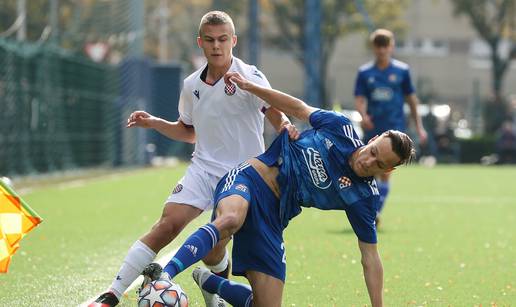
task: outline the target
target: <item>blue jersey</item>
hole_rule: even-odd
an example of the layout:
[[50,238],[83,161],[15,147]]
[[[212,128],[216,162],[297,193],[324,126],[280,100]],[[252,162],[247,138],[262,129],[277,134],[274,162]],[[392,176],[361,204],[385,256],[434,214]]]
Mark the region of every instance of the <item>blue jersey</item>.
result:
[[359,69],[356,81],[354,95],[357,96],[364,96],[367,100],[367,113],[372,119],[375,128],[371,131],[365,131],[366,140],[389,129],[394,129],[404,131],[406,126],[403,108],[405,97],[415,92],[411,79],[408,65],[400,61],[392,59],[388,67],[382,70],[377,67],[373,61],[364,65]]
[[289,141],[288,135],[285,131],[277,138],[266,152],[257,158],[269,166],[279,166],[279,174],[277,179],[281,190],[280,209],[280,218],[284,228],[288,225],[289,220],[300,213],[303,207],[314,207],[324,210],[345,210],[352,226],[360,240],[371,243],[376,243],[376,231],[374,223],[379,198],[375,180],[371,177],[364,178],[357,176],[351,168],[348,161],[352,153],[363,145],[353,128],[351,121],[341,114],[334,112],[319,110],[310,114],[310,124],[314,128],[303,132],[297,141]]

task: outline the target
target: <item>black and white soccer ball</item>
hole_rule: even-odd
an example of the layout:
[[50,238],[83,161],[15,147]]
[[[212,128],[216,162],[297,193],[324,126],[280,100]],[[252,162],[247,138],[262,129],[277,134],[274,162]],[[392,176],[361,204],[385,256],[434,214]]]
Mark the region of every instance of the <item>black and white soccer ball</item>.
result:
[[188,299],[186,294],[179,285],[171,281],[162,279],[160,280],[155,280],[148,284],[140,291],[138,301],[138,307],[188,307]]

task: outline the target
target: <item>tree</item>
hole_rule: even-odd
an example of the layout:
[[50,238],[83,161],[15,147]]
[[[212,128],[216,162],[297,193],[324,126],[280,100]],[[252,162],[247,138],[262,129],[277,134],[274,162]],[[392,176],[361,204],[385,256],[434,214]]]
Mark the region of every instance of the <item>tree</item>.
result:
[[[136,35],[144,35],[144,54],[150,57],[158,59],[160,52],[160,44],[165,43],[166,61],[180,61],[185,64],[193,66],[192,55],[199,53],[196,41],[196,36],[201,16],[210,10],[222,10],[228,12],[235,20],[237,27],[237,33],[243,32],[245,28],[238,25],[246,23],[246,1],[220,0],[178,0],[172,1],[150,0],[144,1],[144,23],[145,33],[131,33],[131,26],[134,21],[135,15],[128,0],[58,0],[59,7],[57,12],[59,20],[57,42],[62,47],[77,53],[83,53],[86,44],[93,43],[103,43],[109,47],[110,56],[103,60],[115,63],[129,53],[131,39]],[[44,41],[48,36],[50,28],[49,12],[50,8],[50,1],[36,1],[26,0],[27,21],[27,41]],[[19,0],[1,0],[0,5],[0,34],[12,39],[16,38],[15,32],[10,30],[17,18],[17,5]],[[166,39],[163,38],[161,30],[165,30]],[[237,49],[243,43],[239,42]]]
[[[322,44],[321,75],[321,88],[323,107],[330,107],[327,87],[328,63],[333,53],[338,38],[351,32],[362,31],[366,29],[363,17],[356,8],[357,1],[349,0],[326,0],[321,3],[322,14],[321,23]],[[291,52],[302,66],[305,58],[303,53],[305,40],[304,33],[304,0],[270,0],[265,3],[264,8],[272,12],[277,27],[277,31],[271,31],[267,40],[273,45],[281,49]],[[375,26],[388,28],[396,32],[404,28],[404,24],[400,19],[403,10],[407,5],[407,1],[384,1],[364,0],[364,6]]]
[[[499,127],[501,117],[506,116],[507,108],[504,101],[503,92],[503,81],[512,60],[516,59],[516,0],[479,0],[475,1],[461,0],[452,0],[454,7],[454,13],[457,15],[464,15],[468,17],[471,24],[481,38],[490,48],[491,71],[492,79],[491,85],[493,97],[493,101],[488,104],[485,109],[486,132],[491,133],[495,131]],[[505,51],[502,47],[506,47]]]
[[[50,8],[49,1],[26,1],[26,41],[35,41],[44,38],[45,30],[49,28],[50,21],[49,18],[49,12]],[[10,28],[14,24],[18,17],[17,10],[17,6],[18,0],[4,0],[0,2],[0,33],[2,33]],[[60,0],[59,15],[59,23],[60,27],[70,22],[71,18],[70,12],[74,5],[74,0]],[[16,38],[15,33],[8,38]]]

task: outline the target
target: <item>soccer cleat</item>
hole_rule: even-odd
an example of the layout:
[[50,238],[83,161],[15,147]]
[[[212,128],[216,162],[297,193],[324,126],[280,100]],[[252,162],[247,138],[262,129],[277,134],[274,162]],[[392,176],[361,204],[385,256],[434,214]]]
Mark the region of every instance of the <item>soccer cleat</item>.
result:
[[111,292],[106,292],[101,295],[93,302],[88,305],[88,307],[112,307],[118,305],[119,301],[117,297]]
[[192,273],[192,276],[194,280],[199,287],[205,301],[206,307],[226,307],[226,303],[218,294],[214,294],[210,293],[202,288],[203,283],[212,275],[216,275],[206,268],[196,267]]
[[[142,273],[144,279],[141,285],[137,291],[137,293],[140,293],[143,288],[148,284],[155,280],[159,280],[162,275],[163,268],[157,263],[151,263],[145,267]],[[168,274],[164,273],[165,274],[168,276]]]

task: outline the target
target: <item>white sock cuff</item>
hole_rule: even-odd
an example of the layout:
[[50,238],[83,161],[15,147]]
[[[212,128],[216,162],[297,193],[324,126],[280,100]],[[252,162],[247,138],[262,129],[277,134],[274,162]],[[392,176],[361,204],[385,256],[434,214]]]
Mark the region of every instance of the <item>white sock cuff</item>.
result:
[[223,271],[228,267],[229,261],[229,254],[227,249],[225,249],[225,253],[223,259],[217,264],[212,266],[208,265],[206,265],[206,267],[215,273],[219,273]]
[[132,249],[139,249],[146,253],[154,259],[156,257],[156,253],[149,247],[146,244],[139,240],[137,240],[133,245],[131,248]]

